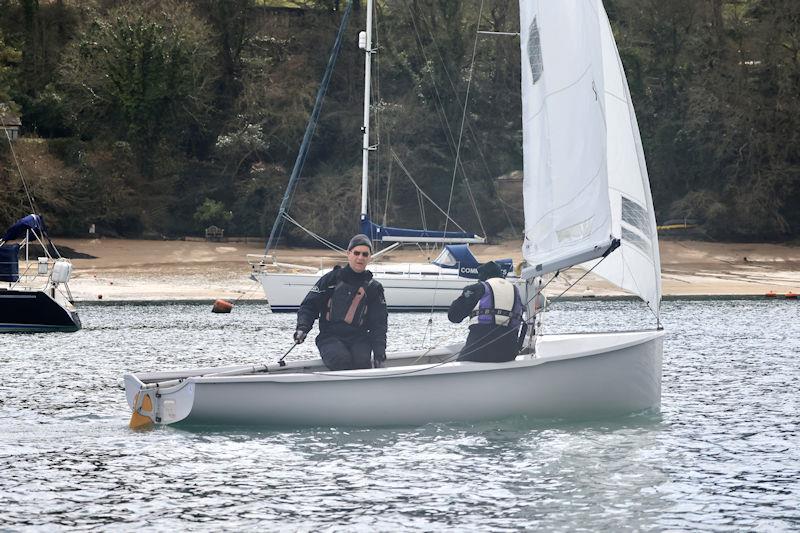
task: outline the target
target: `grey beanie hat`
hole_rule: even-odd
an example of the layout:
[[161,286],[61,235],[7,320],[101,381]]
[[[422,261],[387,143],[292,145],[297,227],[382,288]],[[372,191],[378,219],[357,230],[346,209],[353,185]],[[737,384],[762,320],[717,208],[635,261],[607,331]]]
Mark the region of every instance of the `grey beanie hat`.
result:
[[371,241],[368,236],[362,234],[358,234],[351,238],[347,248],[348,252],[357,246],[365,246],[369,247],[370,251],[372,251],[372,245]]

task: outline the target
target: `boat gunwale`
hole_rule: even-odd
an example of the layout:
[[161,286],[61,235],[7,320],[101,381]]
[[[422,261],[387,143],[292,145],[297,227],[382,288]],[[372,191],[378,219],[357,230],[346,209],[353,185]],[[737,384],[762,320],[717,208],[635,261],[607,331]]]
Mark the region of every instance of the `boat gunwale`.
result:
[[[315,383],[360,380],[391,379],[416,376],[447,375],[464,373],[515,370],[530,368],[544,364],[593,356],[625,349],[646,343],[662,337],[666,334],[663,329],[618,332],[588,332],[546,335],[549,343],[581,336],[636,335],[636,337],[620,344],[549,356],[531,358],[524,356],[516,360],[499,363],[487,363],[464,361],[447,361],[435,363],[342,371],[296,372],[286,372],[279,367],[277,371],[228,376],[209,376],[197,375],[184,377],[180,383],[158,389],[161,394],[173,394],[190,384],[221,384],[244,383],[301,383],[306,382]],[[124,377],[132,379],[139,388],[147,383],[138,377],[146,374],[127,373]],[[315,362],[309,365],[298,364],[296,369],[309,368],[318,366],[320,359],[294,361],[293,363]],[[396,352],[392,355],[408,354],[404,357],[411,357],[414,351]],[[246,367],[226,367],[230,368],[248,368]]]
[[[493,371],[531,367],[547,363],[593,356],[628,348],[648,342],[664,335],[664,330],[649,330],[638,332],[624,332],[628,334],[652,332],[653,334],[608,347],[595,348],[582,351],[551,356],[529,358],[525,356],[511,361],[495,363],[464,361],[449,361],[412,365],[378,368],[338,371],[326,371],[307,373],[264,373],[236,376],[198,376],[186,379],[201,384],[272,381],[277,382],[312,382],[394,378],[417,375],[434,375]],[[567,337],[571,335],[606,335],[613,332],[599,332],[595,334],[590,333],[558,335],[560,337]],[[430,370],[441,370],[436,372],[426,372]]]

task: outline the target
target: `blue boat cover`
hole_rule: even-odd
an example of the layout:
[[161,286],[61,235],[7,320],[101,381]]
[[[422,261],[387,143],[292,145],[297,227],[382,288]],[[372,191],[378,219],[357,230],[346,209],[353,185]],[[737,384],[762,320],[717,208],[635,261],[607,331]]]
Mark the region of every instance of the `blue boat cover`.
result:
[[40,236],[45,234],[46,232],[43,220],[41,216],[34,214],[30,214],[18,220],[8,229],[0,240],[4,241],[8,241],[17,239],[24,235],[27,230],[39,231],[38,232]]
[[448,231],[422,230],[402,228],[398,228],[380,225],[373,222],[367,217],[362,217],[360,224],[361,232],[369,237],[374,241],[391,241],[393,237],[398,237],[406,239],[419,239],[419,242],[440,242],[446,239],[451,241],[455,240],[466,241],[475,241],[482,242],[482,239],[473,233],[456,231]]
[[16,244],[0,246],[0,281],[5,282],[17,282],[19,279],[18,271],[19,257],[19,251],[20,245]]
[[[432,263],[444,268],[459,268],[459,276],[475,279],[479,278],[477,269],[481,264],[471,252],[468,244],[458,244],[456,245],[446,245],[441,253]],[[513,260],[509,258],[493,260],[499,265],[504,277],[513,270]]]

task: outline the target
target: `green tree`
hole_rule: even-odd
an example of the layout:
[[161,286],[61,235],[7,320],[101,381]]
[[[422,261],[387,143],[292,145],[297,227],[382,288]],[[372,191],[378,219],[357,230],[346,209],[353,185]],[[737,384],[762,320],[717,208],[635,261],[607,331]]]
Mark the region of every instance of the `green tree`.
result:
[[223,114],[230,112],[243,89],[242,74],[245,67],[244,62],[246,54],[255,35],[254,26],[256,11],[256,0],[196,0],[195,4],[199,15],[205,18],[211,30],[212,39],[216,52],[216,62],[219,68],[220,74],[216,81],[215,93],[216,91],[215,107],[217,111]]
[[21,52],[10,45],[6,43],[2,30],[0,30],[0,103],[8,102],[12,99],[11,97],[16,77],[15,74],[15,69],[21,61],[22,57]]
[[209,29],[186,4],[174,3],[148,2],[144,4],[132,4],[113,9],[104,15],[97,14],[81,36],[66,52],[60,73],[60,86],[66,94],[75,125],[88,138],[111,133],[113,139],[128,141],[133,148],[143,175],[150,178],[155,175],[159,149],[164,141],[174,149],[181,146],[181,141],[189,145],[191,133],[204,128],[215,70],[211,62],[213,51],[209,43]]
[[232,220],[233,215],[231,211],[226,209],[224,203],[207,198],[198,208],[193,217],[198,225],[198,230],[211,225],[223,226]]

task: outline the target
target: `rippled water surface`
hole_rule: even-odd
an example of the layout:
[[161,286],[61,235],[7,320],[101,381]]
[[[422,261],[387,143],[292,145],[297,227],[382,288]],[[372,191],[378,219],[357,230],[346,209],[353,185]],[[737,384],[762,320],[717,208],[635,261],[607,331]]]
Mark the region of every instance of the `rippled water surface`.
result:
[[[80,311],[85,328],[75,334],[0,335],[0,530],[104,529],[195,530],[520,530],[796,530],[800,528],[800,401],[800,302],[741,300],[665,301],[663,316],[665,330],[662,413],[589,423],[537,424],[520,420],[472,424],[430,424],[419,428],[360,430],[326,429],[287,431],[228,430],[192,431],[170,428],[131,432],[121,379],[123,372],[273,361],[290,347],[294,316],[268,314],[264,305],[238,305],[230,315],[211,315],[209,304],[119,305],[83,306]],[[636,303],[620,301],[564,302],[545,319],[549,331],[623,329],[652,325]],[[438,312],[428,327],[429,314],[403,314],[390,316],[390,349],[441,342],[464,335],[464,326],[451,325]],[[291,353],[289,359],[312,357],[310,341]]]

